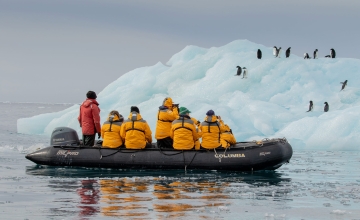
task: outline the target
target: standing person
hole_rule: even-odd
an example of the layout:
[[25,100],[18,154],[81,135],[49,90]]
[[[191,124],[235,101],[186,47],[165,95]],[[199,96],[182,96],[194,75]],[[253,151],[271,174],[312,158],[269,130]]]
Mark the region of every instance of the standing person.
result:
[[236,140],[233,134],[231,129],[230,128],[226,123],[224,126],[225,130],[222,134],[221,132],[221,144],[223,148],[227,148],[231,146],[232,145],[236,144]]
[[171,137],[170,136],[170,132],[172,124],[172,122],[178,118],[179,116],[178,104],[173,104],[173,102],[171,98],[170,97],[166,97],[163,102],[163,105],[159,107],[159,111],[158,111],[156,128],[155,137],[157,140],[157,146],[160,148],[173,148],[173,141]]
[[198,135],[195,127],[195,123],[191,119],[189,115],[185,114],[180,114],[178,119],[177,119],[172,122],[172,126],[170,132],[170,136],[173,140],[173,148],[179,150],[190,150],[194,148],[195,144],[195,143],[198,139]]
[[97,101],[96,100],[97,96],[95,92],[93,91],[88,91],[86,95],[87,99],[81,104],[80,108],[80,112],[78,118],[79,124],[80,122],[80,127],[82,127],[83,140],[83,144],[86,146],[94,146],[95,142],[95,136],[97,132],[99,139],[101,136],[100,115],[100,108],[97,106],[99,105]]
[[110,148],[117,148],[123,145],[123,141],[120,135],[121,126],[124,120],[123,116],[118,112],[118,111],[114,110],[109,113],[109,115],[107,121],[106,120],[101,128],[101,135],[103,139],[103,141],[102,146]]
[[126,119],[121,127],[121,136],[125,141],[125,147],[128,149],[143,149],[147,146],[151,147],[152,139],[152,133],[150,128],[148,124],[142,117],[139,110],[137,106],[131,106],[130,113],[127,120]]
[[204,148],[209,149],[213,149],[221,146],[221,133],[226,131],[220,116],[216,116],[214,111],[213,110],[209,110],[206,114],[205,121],[201,123],[200,130],[201,128],[202,134],[202,141],[201,146]]
[[202,135],[200,128],[200,121],[197,120],[197,119],[190,116],[191,111],[189,110],[185,107],[180,107],[179,112],[180,116],[182,115],[186,115],[190,117],[190,118],[194,123],[196,129],[197,135],[197,140],[195,142],[195,149],[198,150],[200,149],[200,142],[199,138],[200,139]]

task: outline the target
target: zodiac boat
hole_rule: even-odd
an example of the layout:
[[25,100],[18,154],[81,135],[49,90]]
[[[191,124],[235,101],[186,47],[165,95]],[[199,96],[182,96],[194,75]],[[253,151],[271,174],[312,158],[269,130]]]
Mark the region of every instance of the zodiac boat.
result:
[[50,146],[28,154],[24,157],[40,165],[61,166],[84,167],[110,168],[123,169],[185,169],[222,170],[241,171],[274,170],[289,162],[293,152],[292,148],[285,138],[269,139],[265,139],[260,141],[246,142],[239,142],[227,149],[221,148],[210,150],[205,149],[195,150],[160,149],[154,143],[151,147],[139,150],[127,149],[123,147],[117,148],[105,148],[100,145],[96,145],[92,147],[82,145],[75,130],[67,127],[60,127],[54,129],[51,137]]

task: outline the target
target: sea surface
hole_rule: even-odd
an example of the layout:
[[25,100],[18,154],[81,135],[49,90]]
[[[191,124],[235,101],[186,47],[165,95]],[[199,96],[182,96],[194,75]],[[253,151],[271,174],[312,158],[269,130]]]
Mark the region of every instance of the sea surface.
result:
[[49,112],[60,111],[72,105],[66,104],[11,103],[0,103],[0,219],[352,219],[360,219],[360,151],[298,151],[294,149],[294,154],[290,162],[275,171],[249,172],[231,172],[184,170],[167,171],[163,170],[90,169],[82,168],[39,166],[24,158],[26,154],[49,145],[50,137],[37,135],[18,134],[16,128],[17,118],[28,117]]

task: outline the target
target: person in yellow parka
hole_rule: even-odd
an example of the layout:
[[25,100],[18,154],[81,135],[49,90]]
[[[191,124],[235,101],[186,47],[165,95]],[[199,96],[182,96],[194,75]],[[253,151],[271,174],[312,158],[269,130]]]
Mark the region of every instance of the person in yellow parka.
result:
[[227,148],[231,146],[232,145],[236,144],[236,140],[233,134],[232,135],[232,130],[230,128],[227,124],[224,125],[225,128],[225,132],[221,133],[221,144],[223,148]]
[[103,139],[102,147],[115,148],[117,148],[123,145],[123,141],[120,135],[121,126],[123,122],[124,118],[123,117],[118,111],[114,110],[112,110],[109,114],[107,121],[105,121],[101,128],[101,136]]
[[125,120],[121,128],[121,136],[125,141],[125,147],[129,149],[142,149],[146,147],[146,146],[151,147],[152,137],[152,133],[150,128],[146,121],[141,117],[138,107],[134,106],[132,106],[130,111],[131,111],[129,116],[127,120]]
[[190,116],[190,117],[193,122],[194,122],[195,126],[198,136],[197,140],[195,142],[195,149],[198,150],[200,149],[200,142],[199,138],[200,139],[202,135],[201,131],[199,127],[200,127],[200,121],[199,121],[195,118],[191,117],[190,114],[192,112],[185,107],[180,107],[179,110],[179,114],[182,115],[186,115]]
[[170,136],[173,140],[173,145],[174,149],[181,150],[191,150],[195,145],[196,140],[198,140],[198,135],[196,130],[195,123],[191,119],[189,115],[184,114],[180,114],[179,118],[177,119],[172,122],[172,126],[170,132]]
[[170,136],[170,132],[172,124],[173,121],[179,117],[178,104],[173,104],[172,98],[168,97],[163,100],[163,105],[159,107],[159,109],[157,117],[157,122],[156,126],[155,137],[157,140],[157,146],[160,148],[173,148],[173,141],[171,137]]
[[201,123],[200,128],[202,132],[202,140],[201,147],[208,149],[213,149],[221,146],[221,133],[225,131],[225,127],[222,121],[220,116],[216,116],[214,111],[213,110],[209,110],[206,114],[205,121]]

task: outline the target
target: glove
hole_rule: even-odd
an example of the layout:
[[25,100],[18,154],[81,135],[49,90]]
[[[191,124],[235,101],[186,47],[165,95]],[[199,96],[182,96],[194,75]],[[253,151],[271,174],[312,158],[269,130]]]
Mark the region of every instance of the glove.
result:
[[101,133],[99,131],[98,135],[98,139],[102,138],[101,137]]

